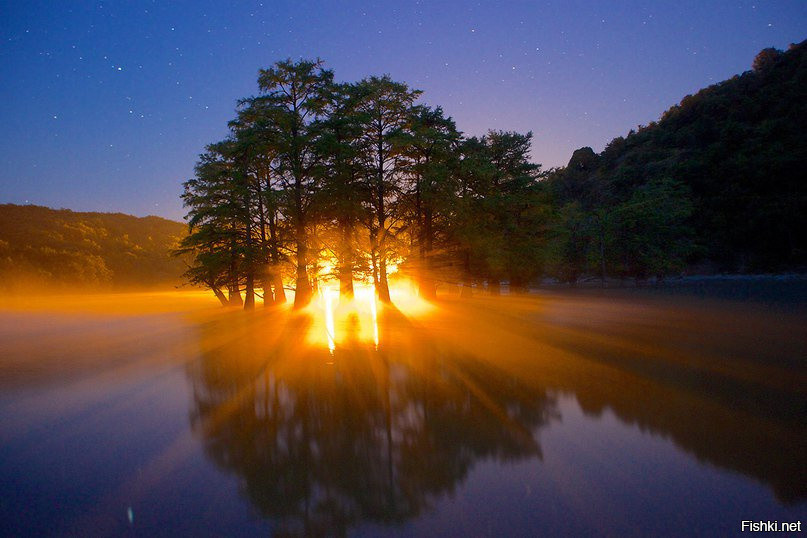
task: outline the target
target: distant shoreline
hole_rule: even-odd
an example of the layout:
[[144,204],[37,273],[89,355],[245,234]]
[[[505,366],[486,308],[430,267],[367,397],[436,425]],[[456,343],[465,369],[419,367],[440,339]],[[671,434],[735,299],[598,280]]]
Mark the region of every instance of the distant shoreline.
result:
[[751,302],[773,305],[807,308],[807,273],[787,272],[789,273],[744,274],[691,275],[660,280],[652,279],[639,282],[638,287],[633,279],[606,279],[606,284],[603,288],[599,278],[587,278],[578,282],[575,286],[557,281],[545,279],[530,288],[532,293],[553,292],[563,293],[572,292],[591,293],[650,296],[686,296],[699,298]]

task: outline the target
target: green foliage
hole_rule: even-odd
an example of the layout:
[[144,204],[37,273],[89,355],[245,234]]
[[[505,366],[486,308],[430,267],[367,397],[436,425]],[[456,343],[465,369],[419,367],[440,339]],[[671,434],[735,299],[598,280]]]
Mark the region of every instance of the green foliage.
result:
[[139,287],[167,287],[177,285],[184,267],[182,261],[169,255],[185,234],[185,225],[154,216],[142,218],[121,214],[73,212],[69,210],[55,210],[38,206],[0,205],[0,287],[9,290],[20,290],[34,287],[55,288],[64,290],[93,288],[116,289]]
[[451,220],[455,213],[457,184],[458,147],[461,137],[452,119],[445,116],[441,107],[432,108],[420,105],[411,109],[408,122],[398,144],[408,161],[408,177],[405,182],[402,212],[407,223],[412,252],[407,264],[408,269],[418,276],[421,293],[432,298],[435,292],[434,277],[444,280],[452,278],[453,255],[450,231]]
[[[585,263],[568,253],[578,248],[566,244],[566,251],[556,244],[551,256],[556,267],[577,263],[581,272],[600,273],[605,265],[609,274],[640,277],[648,275],[676,273],[688,262],[707,261],[724,270],[746,271],[775,270],[804,266],[807,257],[807,196],[805,192],[807,141],[801,130],[807,122],[807,42],[792,46],[785,52],[765,48],[754,61],[753,70],[690,95],[664,113],[659,121],[611,141],[599,156],[587,148],[576,151],[567,167],[553,172],[549,179],[556,206],[562,208],[574,201],[592,224],[587,234],[563,211],[558,212],[555,242],[566,243],[575,236],[574,244],[587,253]],[[653,206],[639,196],[668,201],[654,208],[655,213],[628,209]]]
[[485,137],[468,139],[461,146],[461,161],[458,172],[459,177],[458,192],[460,198],[453,230],[454,235],[464,253],[464,271],[473,278],[497,283],[507,278],[514,286],[523,286],[541,273],[541,251],[545,235],[545,223],[548,212],[538,180],[540,165],[529,162],[529,153],[532,135],[512,132],[490,131]]
[[592,244],[591,218],[583,211],[579,202],[573,201],[565,204],[554,212],[550,227],[551,238],[545,253],[545,262],[548,273],[556,277],[563,282],[576,283],[582,274],[591,268],[588,261]]
[[204,285],[216,290],[231,283],[237,274],[238,266],[243,263],[244,254],[241,248],[239,223],[245,215],[242,207],[243,184],[235,179],[243,177],[238,175],[236,159],[237,144],[233,141],[209,145],[208,152],[202,155],[196,169],[196,177],[186,183],[183,198],[185,205],[191,208],[187,216],[189,230],[175,254],[190,254],[193,260],[184,275],[193,284]]
[[399,257],[402,249],[401,234],[405,225],[402,215],[401,203],[405,196],[403,189],[403,180],[408,164],[406,157],[407,135],[406,130],[411,118],[413,103],[422,92],[410,89],[405,83],[393,81],[389,76],[370,77],[356,83],[356,91],[359,97],[356,110],[361,129],[359,148],[359,157],[364,170],[362,177],[366,190],[367,224],[370,242],[370,252],[373,268],[373,281],[380,298],[389,302],[390,296],[387,275],[387,265],[393,257]]
[[610,254],[613,270],[618,275],[639,278],[654,276],[660,277],[682,271],[688,258],[692,254],[694,246],[691,237],[691,230],[686,224],[692,213],[692,204],[689,189],[681,183],[668,178],[652,179],[635,190],[626,202],[615,208],[605,224],[605,247]]
[[224,303],[245,291],[248,308],[256,284],[282,295],[283,279],[296,283],[296,305],[303,305],[321,278],[338,277],[342,291],[352,293],[352,278],[371,278],[381,299],[389,300],[386,268],[393,263],[418,281],[422,296],[432,299],[437,282],[487,283],[495,289],[503,280],[518,290],[545,274],[573,283],[586,276],[645,279],[679,273],[689,264],[703,259],[733,269],[781,268],[807,262],[804,180],[807,145],[799,127],[807,122],[807,70],[802,43],[785,52],[765,50],[754,60],[754,70],[684,98],[658,121],[611,141],[600,155],[587,146],[574,152],[567,167],[544,172],[530,160],[531,133],[492,131],[481,137],[464,138],[441,108],[416,103],[422,93],[385,75],[337,85],[319,60],[284,61],[259,72],[260,96],[242,99],[228,139],[208,147],[184,193],[190,232],[179,251],[195,255],[186,277],[213,289]]

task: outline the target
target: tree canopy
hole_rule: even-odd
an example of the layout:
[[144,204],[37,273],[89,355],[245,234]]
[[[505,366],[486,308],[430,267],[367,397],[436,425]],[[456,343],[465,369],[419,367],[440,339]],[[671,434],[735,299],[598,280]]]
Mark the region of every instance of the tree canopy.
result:
[[[575,152],[567,167],[554,171],[548,179],[557,209],[567,218],[575,207],[579,217],[561,226],[559,251],[566,251],[560,265],[568,264],[576,254],[579,271],[597,273],[600,263],[608,273],[636,276],[680,270],[686,264],[704,264],[721,271],[775,271],[803,267],[807,261],[807,197],[805,193],[807,142],[801,130],[807,121],[807,41],[784,50],[763,49],[753,61],[753,69],[690,95],[664,113],[659,121],[612,140],[599,155],[586,147]],[[641,210],[647,211],[647,218],[631,225]],[[664,261],[649,252],[663,247]],[[667,220],[663,233],[651,231]]]
[[776,270],[803,265],[807,259],[804,180],[807,145],[799,129],[807,122],[807,71],[804,42],[784,52],[765,48],[754,61],[752,70],[687,97],[664,113],[660,120],[611,141],[599,155],[587,147],[575,151],[566,167],[545,171],[531,160],[532,134],[491,130],[481,136],[464,137],[441,107],[420,103],[422,92],[386,75],[340,84],[320,60],[281,61],[258,74],[259,95],[242,99],[226,140],[208,146],[184,192],[190,232],[178,252],[191,253],[195,261],[185,276],[212,289],[223,303],[253,307],[259,289],[267,306],[285,302],[285,288],[295,288],[295,307],[305,306],[323,280],[336,279],[343,296],[352,296],[355,279],[372,283],[380,300],[390,302],[389,279],[392,272],[415,279],[422,297],[433,300],[437,286],[485,287],[494,294],[505,281],[515,291],[547,276],[574,283],[584,276],[643,279],[678,274],[692,266],[735,271]]
[[[192,282],[210,287],[224,304],[253,307],[256,293],[263,293],[264,306],[285,302],[285,287],[295,287],[295,307],[305,306],[322,280],[337,279],[343,296],[352,296],[354,279],[371,281],[381,301],[390,302],[389,273],[402,272],[417,280],[422,296],[434,299],[437,283],[503,278],[524,282],[535,274],[520,267],[521,246],[532,236],[531,219],[540,166],[529,162],[531,134],[492,131],[474,142],[466,142],[444,110],[418,103],[421,92],[386,75],[349,83],[336,83],[320,61],[285,60],[259,72],[259,95],[242,99],[226,140],[209,145],[197,164],[195,177],[186,181],[183,199],[188,210],[189,234],[176,252],[191,253],[195,261],[186,274]],[[469,236],[495,230],[496,237],[480,243]],[[507,242],[508,248],[491,248],[494,244]],[[475,229],[477,222],[485,223],[486,228]]]

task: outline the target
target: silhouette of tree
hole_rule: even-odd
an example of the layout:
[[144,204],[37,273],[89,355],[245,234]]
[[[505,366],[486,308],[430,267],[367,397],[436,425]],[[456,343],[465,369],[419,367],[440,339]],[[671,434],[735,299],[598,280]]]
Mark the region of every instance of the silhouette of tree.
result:
[[403,224],[400,205],[402,178],[409,164],[404,146],[405,139],[404,135],[413,102],[420,94],[420,90],[411,90],[406,84],[392,81],[389,76],[367,78],[357,83],[357,90],[361,97],[356,107],[362,119],[361,154],[365,170],[365,180],[369,193],[369,220],[367,224],[369,233],[374,285],[380,299],[385,302],[390,302],[390,297],[387,270],[390,256],[398,232]]
[[318,116],[325,112],[328,105],[328,97],[334,73],[323,68],[320,60],[313,61],[303,60],[296,62],[286,60],[276,63],[273,68],[261,70],[258,81],[262,94],[260,98],[263,112],[268,115],[274,130],[273,143],[274,157],[277,161],[276,178],[286,194],[286,218],[294,231],[294,256],[296,268],[295,307],[305,306],[310,300],[312,290],[308,274],[309,256],[309,224],[312,217],[310,211],[313,197],[317,187],[315,170],[319,163],[315,149],[316,130],[311,128]]

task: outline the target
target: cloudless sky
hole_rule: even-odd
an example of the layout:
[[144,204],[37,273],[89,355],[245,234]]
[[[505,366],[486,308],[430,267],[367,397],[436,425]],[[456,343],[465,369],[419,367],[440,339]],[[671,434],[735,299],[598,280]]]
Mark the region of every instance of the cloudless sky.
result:
[[109,211],[182,218],[181,183],[193,174],[194,163],[206,144],[223,139],[238,99],[257,93],[257,70],[283,58],[321,57],[342,82],[384,73],[424,91],[422,102],[443,107],[466,135],[480,135],[492,129],[534,132],[532,159],[547,168],[566,164],[574,149],[587,145],[600,152],[608,141],[654,119],[686,95],[749,69],[756,52],[770,45],[781,49],[807,38],[807,1],[557,1],[553,2],[379,1],[148,2],[135,1],[65,2],[0,1],[0,203],[32,203],[84,211]]

